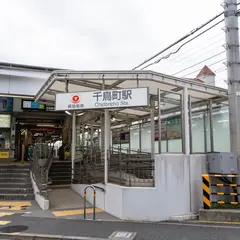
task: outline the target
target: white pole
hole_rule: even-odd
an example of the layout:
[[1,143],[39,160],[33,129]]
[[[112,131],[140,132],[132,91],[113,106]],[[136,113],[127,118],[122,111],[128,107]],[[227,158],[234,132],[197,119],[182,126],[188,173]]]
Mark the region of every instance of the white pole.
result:
[[104,183],[106,184],[108,181],[108,152],[110,144],[110,119],[109,110],[105,110],[104,113]]
[[76,148],[76,113],[77,112],[73,111],[72,118],[72,140],[71,153],[72,169],[72,180],[74,180],[74,167]]
[[184,109],[183,113],[184,115],[184,123],[183,121],[184,127],[184,138],[185,142],[184,147],[185,147],[184,151],[186,155],[189,155],[190,153],[190,143],[189,138],[190,140],[189,129],[189,121],[188,116],[189,118],[188,111],[188,88],[186,87],[184,87],[183,95]]

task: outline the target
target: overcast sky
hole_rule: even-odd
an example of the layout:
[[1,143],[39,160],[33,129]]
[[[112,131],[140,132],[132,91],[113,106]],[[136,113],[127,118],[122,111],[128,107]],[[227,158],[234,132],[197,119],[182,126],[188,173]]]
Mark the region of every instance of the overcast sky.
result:
[[123,69],[130,69],[190,31],[194,28],[216,15],[223,10],[219,0],[203,0],[199,1],[193,0],[92,0],[0,0],[0,7],[1,11],[0,18],[1,23],[0,34],[0,61],[10,62],[33,65],[41,65],[51,67],[66,68],[82,70]]

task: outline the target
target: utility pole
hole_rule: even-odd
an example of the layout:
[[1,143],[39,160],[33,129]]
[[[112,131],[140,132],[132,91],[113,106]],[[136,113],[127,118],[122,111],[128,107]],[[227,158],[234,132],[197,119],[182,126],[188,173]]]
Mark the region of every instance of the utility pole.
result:
[[226,0],[222,5],[224,9],[225,25],[226,48],[227,66],[227,74],[229,105],[229,117],[230,135],[230,139],[231,151],[237,153],[238,159],[238,169],[240,169],[240,73],[239,42],[239,31],[238,27],[237,4],[237,0]]

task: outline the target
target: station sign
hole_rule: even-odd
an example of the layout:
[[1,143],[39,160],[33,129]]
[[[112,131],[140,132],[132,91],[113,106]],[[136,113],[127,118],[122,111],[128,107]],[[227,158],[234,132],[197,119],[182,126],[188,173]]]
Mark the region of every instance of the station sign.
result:
[[118,89],[98,91],[86,92],[64,93],[60,93],[56,94],[55,105],[55,110],[58,111],[76,110],[93,109],[119,108],[126,108],[143,106],[147,106],[149,101],[149,97],[148,88],[132,88],[130,89]]

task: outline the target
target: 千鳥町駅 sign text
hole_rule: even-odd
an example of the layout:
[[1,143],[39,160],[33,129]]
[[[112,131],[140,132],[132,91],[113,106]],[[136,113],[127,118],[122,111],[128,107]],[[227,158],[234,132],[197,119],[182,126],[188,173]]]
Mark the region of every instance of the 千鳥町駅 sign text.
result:
[[93,109],[116,108],[125,107],[123,108],[142,106],[148,106],[148,88],[134,88],[132,89],[118,89],[98,91],[86,92],[64,93],[56,94],[55,110],[61,111],[72,110]]

